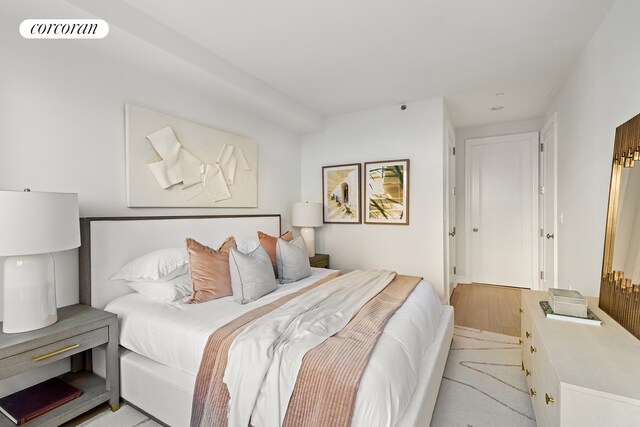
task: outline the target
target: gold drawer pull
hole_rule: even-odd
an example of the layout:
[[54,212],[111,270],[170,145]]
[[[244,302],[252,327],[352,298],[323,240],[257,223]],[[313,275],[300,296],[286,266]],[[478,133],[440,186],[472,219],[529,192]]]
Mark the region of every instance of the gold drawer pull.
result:
[[519,341],[518,344],[522,344],[523,342],[521,338],[519,338],[518,341]]
[[79,347],[81,345],[79,344],[76,344],[69,346],[37,357],[33,358],[32,361],[35,362],[43,360],[54,356],[65,352]]
[[537,395],[537,392],[531,388],[530,389],[529,393],[531,397],[533,397]]
[[548,405],[555,402],[554,398],[550,396],[546,393],[545,394],[545,401],[547,405]]
[[525,374],[528,378],[528,376],[531,376],[532,372],[527,369],[525,370]]
[[522,313],[523,313],[523,312],[522,308],[519,308],[519,312]]
[[531,333],[530,333],[527,331],[525,332],[526,338],[530,338],[531,337]]
[[531,346],[530,347],[530,352],[532,353],[537,352],[537,349],[535,347]]

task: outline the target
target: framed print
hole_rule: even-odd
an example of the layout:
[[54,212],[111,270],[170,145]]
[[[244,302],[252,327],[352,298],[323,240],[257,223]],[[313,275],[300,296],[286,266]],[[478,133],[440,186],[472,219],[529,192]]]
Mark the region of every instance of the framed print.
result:
[[409,159],[395,160],[372,162],[366,162],[364,168],[365,188],[364,223],[369,224],[386,224],[409,225]]
[[361,177],[361,163],[322,167],[323,169],[323,219],[324,223],[361,223],[361,191],[360,187]]

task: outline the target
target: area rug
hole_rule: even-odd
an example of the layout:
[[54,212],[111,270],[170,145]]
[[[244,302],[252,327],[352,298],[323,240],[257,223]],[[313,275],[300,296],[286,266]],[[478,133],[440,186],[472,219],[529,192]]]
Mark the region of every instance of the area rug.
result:
[[113,412],[108,408],[91,419],[79,425],[79,427],[162,427],[162,426],[148,417],[148,416],[141,413],[130,406],[125,404],[118,411]]
[[528,394],[526,381],[521,368],[521,347],[516,337],[456,326],[452,343],[431,424],[432,427],[480,427],[484,426],[501,427],[535,427],[536,423],[530,398]]

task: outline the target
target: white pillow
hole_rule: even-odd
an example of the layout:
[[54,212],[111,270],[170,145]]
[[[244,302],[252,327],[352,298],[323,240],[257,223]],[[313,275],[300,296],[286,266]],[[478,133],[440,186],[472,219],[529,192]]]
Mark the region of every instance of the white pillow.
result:
[[236,246],[239,251],[245,254],[248,254],[254,251],[260,244],[257,238],[236,238]]
[[188,274],[184,274],[167,281],[155,282],[150,282],[140,281],[127,283],[133,290],[157,302],[175,302],[191,296],[192,292],[192,286],[190,278]]
[[291,283],[302,279],[311,276],[312,272],[304,238],[300,235],[289,242],[278,237],[276,247],[276,255],[279,280],[281,284]]
[[259,246],[248,254],[244,254],[235,248],[231,248],[229,254],[229,262],[231,282],[234,299],[241,304],[245,304],[256,300],[265,295],[274,291],[278,288],[270,258],[263,246]]
[[124,266],[115,274],[111,278],[111,280],[123,280],[131,282],[142,281],[166,281],[184,274],[188,272],[188,256],[185,248],[166,248],[147,253],[131,261]]

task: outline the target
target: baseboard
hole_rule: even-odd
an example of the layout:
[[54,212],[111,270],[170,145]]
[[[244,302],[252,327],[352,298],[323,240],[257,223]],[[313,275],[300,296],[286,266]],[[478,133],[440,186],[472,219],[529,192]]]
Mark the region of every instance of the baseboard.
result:
[[457,285],[458,284],[468,284],[472,282],[465,276],[456,276]]

